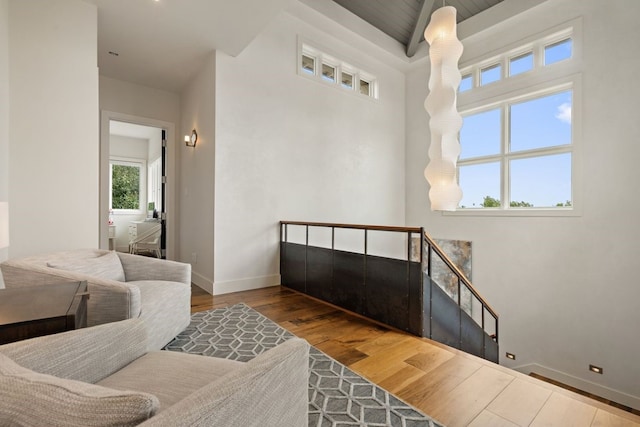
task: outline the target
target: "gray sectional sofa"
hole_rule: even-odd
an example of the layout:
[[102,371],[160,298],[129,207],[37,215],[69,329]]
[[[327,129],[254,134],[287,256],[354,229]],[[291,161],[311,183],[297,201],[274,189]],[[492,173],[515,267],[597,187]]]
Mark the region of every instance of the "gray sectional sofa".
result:
[[178,334],[186,328],[190,320],[191,268],[189,264],[97,249],[83,249],[71,251],[58,252],[8,260],[0,265],[6,288],[22,287],[85,280],[88,288],[87,319],[88,327],[133,318],[141,318],[148,327],[148,344],[150,350],[159,350]]

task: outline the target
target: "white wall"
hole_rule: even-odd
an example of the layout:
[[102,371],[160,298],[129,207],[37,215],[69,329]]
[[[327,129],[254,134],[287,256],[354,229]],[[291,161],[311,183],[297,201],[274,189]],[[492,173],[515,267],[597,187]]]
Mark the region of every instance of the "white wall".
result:
[[[178,124],[180,116],[180,104],[179,95],[175,93],[139,85],[111,78],[101,75],[100,78],[100,109],[136,116],[174,123]],[[176,137],[180,132],[176,130]]]
[[[8,201],[9,197],[9,131],[8,127],[9,119],[9,76],[8,72],[9,56],[9,38],[8,25],[9,19],[8,0],[0,0],[0,201]],[[9,251],[6,247],[0,250],[0,262],[7,260]],[[0,273],[0,288],[4,287],[1,274]]]
[[9,81],[10,85],[9,164],[20,166],[9,168],[9,199],[11,215],[10,227],[11,241],[10,256],[15,257],[46,251],[84,247],[96,247],[98,243],[98,77],[96,57],[97,43],[97,11],[95,6],[79,0],[10,0],[9,5]]
[[156,131],[158,132],[154,132],[150,139],[148,141],[148,146],[147,159],[149,163],[151,163],[158,159],[162,157],[162,135],[160,131]]
[[[180,121],[180,100],[178,94],[153,88],[138,85],[100,75],[99,81],[100,93],[100,109],[104,115],[114,117],[120,121],[133,122],[150,126],[162,127],[166,125],[170,128],[168,138],[167,181],[167,259],[178,259],[176,239],[180,213],[177,204],[177,194],[179,175],[176,166],[180,160],[182,135],[178,125]],[[101,144],[101,156],[105,158],[101,163],[101,182],[108,182],[108,144]],[[105,184],[100,205],[108,206],[107,184]],[[100,211],[102,225],[108,223],[108,208]],[[108,127],[102,131],[101,138],[108,138]],[[106,229],[101,243],[106,247]],[[105,127],[104,116],[102,126]]]
[[[401,225],[404,221],[404,74],[345,42],[351,35],[322,31],[322,22],[303,21],[288,13],[282,13],[236,58],[217,53],[216,91],[215,226],[215,294],[279,284],[279,220],[293,220]],[[376,76],[379,81],[380,100],[376,101],[349,93],[297,75],[297,36],[303,36],[307,42]]]
[[120,135],[111,135],[110,140],[110,156],[133,158],[148,161],[149,149],[149,140],[140,138],[122,136]]
[[[640,156],[640,122],[635,118],[640,89],[636,83],[640,60],[635,54],[640,31],[636,21],[640,11],[640,2],[629,0],[607,3],[596,0],[556,0],[537,7],[465,42],[464,61],[577,17],[583,16],[583,124],[581,145],[583,157],[584,210],[581,217],[516,217],[504,218],[444,216],[429,210],[428,187],[422,173],[428,159],[429,132],[427,115],[422,105],[427,93],[428,63],[423,61],[407,75],[407,224],[422,225],[435,237],[469,240],[473,242],[473,283],[500,314],[500,343],[502,355],[506,350],[517,355],[515,363],[501,357],[503,365],[535,371],[631,406],[640,408],[640,371],[637,366],[640,349],[637,328],[640,323],[640,287],[637,282],[637,243],[640,239],[640,228],[636,224],[640,204],[635,187],[640,180],[637,160]],[[604,376],[588,372],[590,363],[604,368]]]
[[180,248],[180,261],[192,263],[192,281],[209,292],[213,292],[214,270],[214,196],[216,145],[216,55],[213,51],[206,60],[203,66],[185,88],[181,95],[182,120],[181,127],[181,135],[191,135],[192,130],[196,129],[198,137],[195,147],[187,147],[183,142],[180,147],[181,155],[180,169],[181,173],[179,201],[181,207],[179,244]]

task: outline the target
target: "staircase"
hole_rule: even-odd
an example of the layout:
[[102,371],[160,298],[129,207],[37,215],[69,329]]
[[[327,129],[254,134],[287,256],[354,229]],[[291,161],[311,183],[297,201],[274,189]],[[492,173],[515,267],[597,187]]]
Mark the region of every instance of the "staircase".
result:
[[[498,328],[498,315],[423,228],[304,222],[281,221],[280,263],[281,282],[284,286],[322,300],[390,326],[419,336],[428,338],[494,362],[499,363]],[[432,279],[435,267],[447,269],[457,283],[457,291],[446,291]]]

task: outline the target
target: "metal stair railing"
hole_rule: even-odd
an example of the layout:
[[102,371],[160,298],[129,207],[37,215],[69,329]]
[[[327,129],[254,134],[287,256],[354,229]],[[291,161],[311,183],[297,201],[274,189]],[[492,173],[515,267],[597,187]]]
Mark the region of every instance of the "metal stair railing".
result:
[[[328,302],[392,327],[440,342],[498,363],[498,315],[455,264],[422,228],[312,222],[281,221],[280,268],[282,285]],[[370,254],[369,232],[382,232],[399,233],[406,236],[406,259],[396,259]],[[363,230],[362,251],[336,250],[336,229]],[[437,258],[457,280],[457,294],[452,298],[433,278],[433,270]],[[328,228],[331,232],[331,248],[310,244],[310,228]],[[304,242],[290,242],[289,226],[294,227],[304,227]],[[462,302],[463,294],[471,300],[471,306],[464,308]],[[480,313],[474,312],[473,307],[480,307]],[[420,241],[419,249],[413,246]],[[487,320],[487,315],[493,322]]]
[[[459,318],[458,322],[459,330],[457,339],[452,340],[448,337],[433,336],[436,332],[431,325],[430,338],[469,352],[498,363],[499,359],[498,334],[498,314],[477,290],[466,276],[444,252],[440,247],[426,232],[422,234],[422,246],[428,250],[422,260],[423,268],[428,280],[433,276],[432,266],[434,265],[433,256],[437,256],[457,279],[457,299],[454,300],[459,308]],[[481,307],[479,326],[484,334],[483,341],[480,345],[481,350],[469,348],[465,340],[465,316],[472,318],[471,313],[467,313],[462,306],[463,287],[477,300]],[[487,323],[487,315],[493,320],[492,324]],[[433,316],[434,309],[432,305],[429,309]],[[473,327],[471,323],[467,321],[466,325]],[[433,303],[433,297],[430,302]]]

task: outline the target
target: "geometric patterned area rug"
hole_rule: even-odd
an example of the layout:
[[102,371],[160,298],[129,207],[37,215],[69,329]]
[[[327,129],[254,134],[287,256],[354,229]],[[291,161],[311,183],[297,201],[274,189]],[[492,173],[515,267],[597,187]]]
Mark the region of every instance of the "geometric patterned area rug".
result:
[[[378,386],[372,383],[311,345],[310,351],[309,408],[309,426],[318,427],[384,426],[401,427],[441,427],[442,425]],[[241,361],[247,361],[294,336],[294,335],[271,320],[246,305],[241,303],[228,307],[195,313],[191,317],[191,323],[185,330],[166,346],[165,350],[184,352]]]

